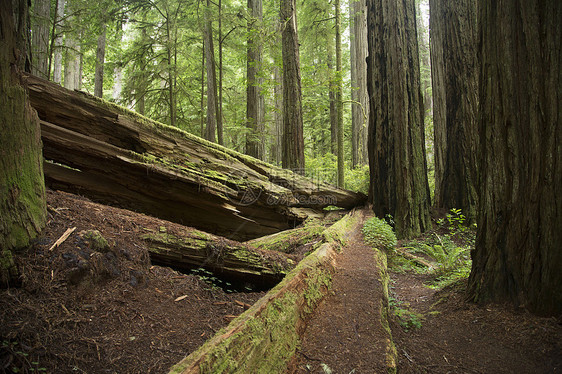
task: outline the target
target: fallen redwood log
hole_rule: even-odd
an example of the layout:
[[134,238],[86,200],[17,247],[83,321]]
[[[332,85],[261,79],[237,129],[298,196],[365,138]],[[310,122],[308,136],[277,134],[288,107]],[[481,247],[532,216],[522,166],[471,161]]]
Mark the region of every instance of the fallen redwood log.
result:
[[199,231],[190,229],[178,235],[174,235],[166,232],[152,232],[141,236],[147,243],[152,263],[160,265],[169,266],[179,270],[191,270],[199,268],[203,268],[224,280],[228,280],[234,283],[242,284],[249,283],[261,289],[269,289],[281,281],[289,271],[295,267],[297,262],[295,258],[279,252],[255,249],[238,242],[229,240]]
[[309,217],[323,214],[323,208],[330,205],[345,208],[351,208],[365,203],[364,195],[340,189],[320,181],[314,181],[287,170],[276,167],[168,126],[150,120],[125,109],[78,91],[70,91],[48,81],[29,75],[27,79],[31,104],[37,111],[42,122],[45,157],[55,163],[46,166],[46,177],[50,187],[81,193],[95,200],[143,212],[230,238],[241,240],[259,237],[294,227]]

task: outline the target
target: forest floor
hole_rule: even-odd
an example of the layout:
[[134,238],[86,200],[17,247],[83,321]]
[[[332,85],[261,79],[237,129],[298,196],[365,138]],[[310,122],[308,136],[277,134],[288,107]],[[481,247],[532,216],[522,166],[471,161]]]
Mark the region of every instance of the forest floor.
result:
[[[264,292],[228,293],[203,281],[201,277],[179,273],[169,268],[152,265],[146,247],[139,237],[148,230],[158,230],[163,226],[170,232],[182,230],[182,226],[125,210],[95,204],[84,198],[60,192],[47,191],[49,221],[44,234],[28,252],[16,257],[23,276],[21,286],[0,290],[0,372],[97,373],[164,373],[261,297]],[[390,325],[398,355],[398,373],[562,373],[562,321],[551,318],[541,318],[507,305],[493,304],[478,306],[465,301],[463,281],[441,290],[427,287],[435,275],[391,268],[391,304],[400,308],[391,310]],[[387,333],[380,323],[379,305],[382,296],[380,277],[372,250],[363,243],[361,231],[350,232],[347,246],[338,256],[333,288],[310,321],[292,370],[298,373],[386,373],[385,353]],[[80,233],[84,230],[98,230],[109,242],[110,250],[104,253],[93,251]],[[51,245],[68,229],[74,227],[74,233],[58,247],[50,250]],[[408,310],[409,324],[395,314],[397,310]]]
[[[562,321],[554,318],[542,318],[505,304],[477,305],[467,302],[464,291],[466,278],[442,289],[430,288],[438,276],[429,272],[422,273],[393,266],[392,257],[399,254],[389,254],[390,296],[390,325],[397,354],[397,373],[443,373],[492,374],[503,373],[516,374],[562,373]],[[378,266],[374,261],[372,249],[365,245],[361,232],[357,231],[349,234],[349,241],[337,258],[337,269],[333,279],[333,289],[318,308],[308,324],[292,373],[350,374],[387,372],[385,358],[387,346],[386,337],[380,318],[381,285]]]
[[[49,219],[43,236],[36,241],[30,251],[15,257],[23,276],[21,287],[0,290],[0,373],[28,373],[33,372],[64,373],[167,373],[170,367],[188,355],[262,296],[264,292],[230,293],[203,281],[199,276],[182,274],[166,267],[153,266],[150,262],[148,251],[140,236],[150,230],[157,231],[163,226],[171,233],[184,229],[182,226],[133,212],[93,203],[79,196],[47,190],[47,198]],[[93,250],[79,234],[84,230],[98,230],[110,245],[110,250],[104,253]],[[58,248],[48,249],[68,228],[77,228]]]

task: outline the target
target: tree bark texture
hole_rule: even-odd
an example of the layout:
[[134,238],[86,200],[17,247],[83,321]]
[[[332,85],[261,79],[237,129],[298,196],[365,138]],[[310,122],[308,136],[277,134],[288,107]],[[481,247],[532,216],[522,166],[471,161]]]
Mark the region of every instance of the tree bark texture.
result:
[[189,270],[200,268],[207,269],[223,279],[238,283],[252,283],[263,289],[271,288],[281,281],[289,271],[295,267],[296,257],[273,251],[262,249],[257,249],[241,243],[195,230],[187,230],[180,235],[174,235],[167,233],[146,233],[142,238],[147,242],[151,259],[153,263],[170,266],[176,269]]
[[297,19],[296,4],[296,0],[281,0],[280,5],[280,16],[282,24],[282,46],[283,68],[283,133],[282,164],[284,169],[291,169],[300,173],[304,173],[305,162],[304,157],[304,147],[303,124],[301,78],[300,69]]
[[476,21],[476,12],[477,2],[473,0],[448,1],[444,0],[430,0],[431,16],[431,44],[434,108],[434,122],[435,176],[436,180],[435,199],[435,207],[449,209],[455,208],[460,209],[470,222],[474,222],[476,217],[477,194],[476,190],[477,176],[476,156],[478,152],[477,142],[478,76]]
[[141,118],[124,109],[80,92],[70,91],[35,77],[27,76],[30,97],[42,120],[45,158],[72,168],[47,164],[46,178],[52,187],[80,193],[101,202],[117,204],[123,207],[143,212],[209,232],[236,239],[258,237],[292,227],[308,217],[320,214],[325,206],[332,205],[350,208],[363,202],[363,196],[323,184],[315,183],[305,178],[188,134],[180,130]]
[[350,5],[351,33],[350,47],[351,55],[351,77],[352,139],[352,163],[353,167],[368,163],[367,142],[367,120],[369,113],[369,105],[367,87],[367,69],[366,60],[368,51],[367,38],[367,8],[364,1],[353,1]]
[[29,10],[27,1],[1,1],[0,6],[0,95],[0,122],[2,126],[0,133],[0,285],[10,284],[17,278],[17,271],[13,262],[12,251],[26,247],[40,232],[46,223],[46,209],[39,123],[36,112],[31,107],[26,89],[21,80],[21,71],[30,69],[30,62],[28,57],[29,35],[28,15]]
[[94,96],[102,98],[103,96],[103,92],[104,70],[105,60],[106,38],[106,33],[107,27],[104,21],[101,27],[101,30],[97,40],[96,59],[95,71],[94,88]]
[[367,61],[368,71],[368,87],[370,99],[369,138],[370,174],[371,176],[369,198],[378,217],[384,217],[389,214],[395,218],[397,236],[404,238],[416,236],[431,226],[429,211],[430,201],[424,143],[423,108],[421,92],[416,28],[415,5],[413,0],[398,2],[391,0],[368,0],[368,32],[369,56]]
[[248,26],[247,55],[247,123],[246,146],[246,154],[264,160],[264,127],[262,111],[263,102],[259,75],[261,70],[262,62],[261,30],[263,19],[262,0],[248,0],[248,9],[250,20]]
[[33,31],[32,40],[32,49],[31,53],[32,57],[32,73],[37,76],[47,79],[49,78],[49,55],[50,33],[50,19],[51,0],[35,0],[32,17],[32,27]]
[[469,281],[469,292],[475,301],[498,300],[509,300],[540,314],[557,316],[562,313],[562,175],[562,52],[562,1],[532,1],[480,2],[478,18],[480,23],[481,59],[479,118],[480,151],[479,158],[479,194],[478,231],[475,251],[472,255],[473,265]]

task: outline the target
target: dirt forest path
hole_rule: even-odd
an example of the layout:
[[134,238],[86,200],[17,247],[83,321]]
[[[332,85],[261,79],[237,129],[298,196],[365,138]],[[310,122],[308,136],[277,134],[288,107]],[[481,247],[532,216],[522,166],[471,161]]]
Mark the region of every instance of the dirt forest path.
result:
[[385,361],[387,347],[389,343],[388,335],[381,323],[381,313],[382,287],[379,274],[379,269],[374,256],[374,251],[364,243],[361,231],[362,223],[348,234],[347,243],[337,257],[337,270],[333,277],[332,290],[321,304],[308,324],[295,363],[289,372],[294,373],[385,373],[387,368]]

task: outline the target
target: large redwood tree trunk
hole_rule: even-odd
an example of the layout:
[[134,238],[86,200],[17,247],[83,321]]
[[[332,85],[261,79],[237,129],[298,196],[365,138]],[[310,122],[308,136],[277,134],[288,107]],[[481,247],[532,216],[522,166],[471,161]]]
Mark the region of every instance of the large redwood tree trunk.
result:
[[39,122],[35,111],[30,107],[27,91],[21,84],[21,71],[30,68],[27,52],[28,40],[28,1],[0,1],[0,122],[2,126],[0,133],[0,285],[4,285],[14,280],[17,274],[12,257],[12,250],[24,247],[41,231],[45,223],[46,215]]
[[435,160],[435,207],[449,209],[459,207],[470,222],[474,222],[476,214],[477,195],[476,191],[477,175],[476,157],[477,153],[477,143],[478,67],[476,52],[477,37],[476,32],[476,0],[430,0],[431,47],[434,108]]
[[303,173],[305,164],[304,157],[304,147],[303,124],[301,78],[299,56],[299,46],[297,30],[297,23],[296,0],[281,0],[280,11],[280,16],[282,24],[282,47],[283,69],[283,129],[282,152],[282,164],[283,168],[290,169]]
[[367,60],[368,72],[368,88],[370,99],[369,136],[368,140],[370,173],[371,177],[369,196],[377,216],[384,217],[389,214],[395,219],[397,234],[401,237],[413,237],[425,231],[431,225],[429,211],[430,201],[424,143],[423,104],[421,90],[414,0],[410,0],[397,2],[393,0],[367,0],[367,7],[369,56]]
[[562,1],[530,1],[480,2],[479,10],[482,69],[480,79],[480,160],[478,232],[475,250],[472,255],[473,266],[469,281],[469,292],[475,301],[498,300],[509,300],[541,314],[558,315],[562,312],[562,119],[562,52]]

